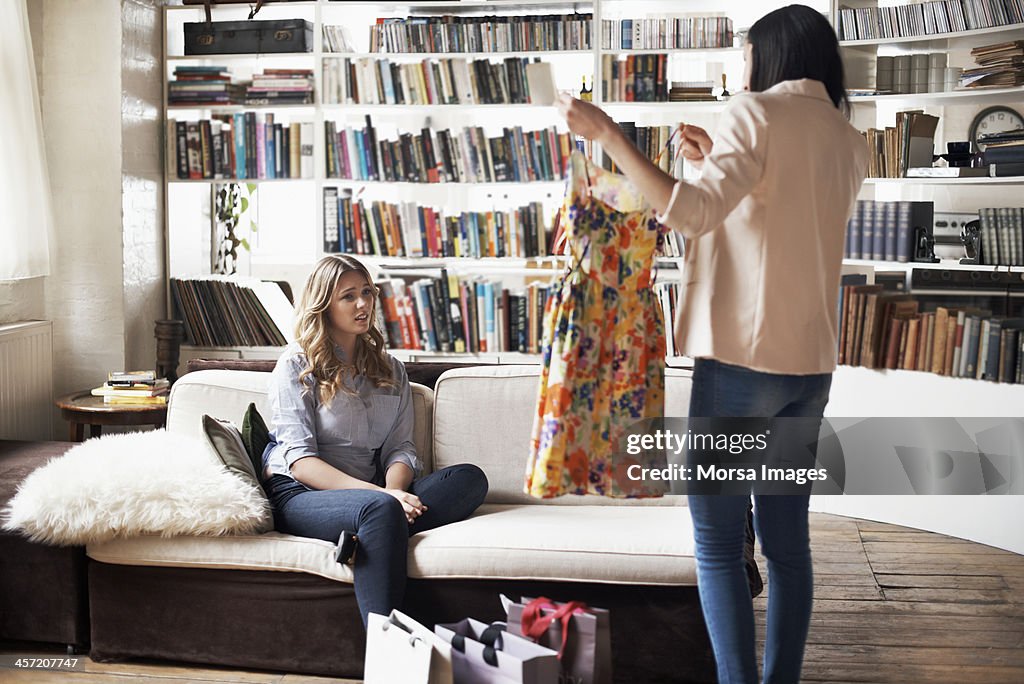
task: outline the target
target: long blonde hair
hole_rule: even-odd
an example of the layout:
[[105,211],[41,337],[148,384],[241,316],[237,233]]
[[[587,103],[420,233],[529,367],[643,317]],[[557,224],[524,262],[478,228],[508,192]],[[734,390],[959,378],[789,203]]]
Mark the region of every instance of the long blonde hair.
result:
[[394,387],[391,361],[386,353],[384,338],[374,323],[376,306],[375,299],[369,314],[371,325],[368,332],[358,336],[353,360],[346,364],[336,356],[334,343],[328,334],[327,311],[335,298],[340,278],[347,272],[358,271],[376,292],[371,275],[362,263],[346,255],[328,255],[318,262],[306,282],[297,311],[295,333],[296,340],[305,353],[308,365],[299,376],[299,383],[305,385],[306,376],[313,377],[320,401],[327,405],[339,391],[354,395],[354,390],[345,383],[348,376],[364,375],[377,387]]

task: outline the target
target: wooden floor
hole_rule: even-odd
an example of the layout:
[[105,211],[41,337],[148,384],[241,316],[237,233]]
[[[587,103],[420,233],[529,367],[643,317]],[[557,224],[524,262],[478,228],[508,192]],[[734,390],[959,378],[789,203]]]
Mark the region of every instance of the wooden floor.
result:
[[[1024,684],[1024,556],[953,538],[894,526],[813,513],[811,526],[815,563],[816,600],[804,665],[804,682],[839,682],[939,684]],[[17,670],[11,666],[12,649],[0,647],[0,682],[67,682],[71,684],[234,682],[277,684],[308,684],[343,681],[325,678],[220,669],[183,667],[176,664],[141,662],[110,664],[94,663],[85,657],[83,670],[67,672]],[[766,596],[756,599],[759,635],[763,635]]]

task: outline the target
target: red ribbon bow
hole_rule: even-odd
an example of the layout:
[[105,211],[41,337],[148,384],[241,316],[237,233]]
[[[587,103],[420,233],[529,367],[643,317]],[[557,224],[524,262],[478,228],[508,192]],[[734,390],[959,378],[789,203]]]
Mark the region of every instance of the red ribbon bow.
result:
[[555,620],[560,620],[562,627],[561,646],[557,656],[561,661],[566,646],[569,630],[569,626],[573,615],[587,613],[587,606],[584,602],[571,601],[558,606],[546,597],[539,597],[526,604],[521,619],[521,625],[522,633],[537,642]]

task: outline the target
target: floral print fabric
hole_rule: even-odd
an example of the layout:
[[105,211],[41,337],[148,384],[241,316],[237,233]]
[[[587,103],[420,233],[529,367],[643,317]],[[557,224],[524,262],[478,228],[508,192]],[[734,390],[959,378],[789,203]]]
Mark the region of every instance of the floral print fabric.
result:
[[619,441],[640,420],[664,416],[665,327],[653,289],[652,267],[666,230],[655,218],[653,210],[625,178],[591,165],[577,152],[571,159],[570,185],[561,216],[573,267],[549,296],[544,315],[541,379],[524,490],[535,497],[552,497],[568,493],[623,497],[661,495],[664,483],[630,480],[626,471],[630,465],[643,465],[644,456],[628,457]]

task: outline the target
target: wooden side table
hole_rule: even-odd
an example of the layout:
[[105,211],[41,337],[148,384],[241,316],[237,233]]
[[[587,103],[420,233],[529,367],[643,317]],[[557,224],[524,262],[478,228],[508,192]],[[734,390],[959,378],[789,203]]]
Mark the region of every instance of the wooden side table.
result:
[[166,419],[167,405],[133,404],[106,404],[102,396],[94,396],[88,391],[79,391],[58,398],[55,403],[61,410],[62,417],[69,422],[69,440],[75,442],[83,442],[85,425],[90,425],[90,437],[100,436],[103,425],[131,426],[136,425],[153,425],[159,428],[164,426]]

